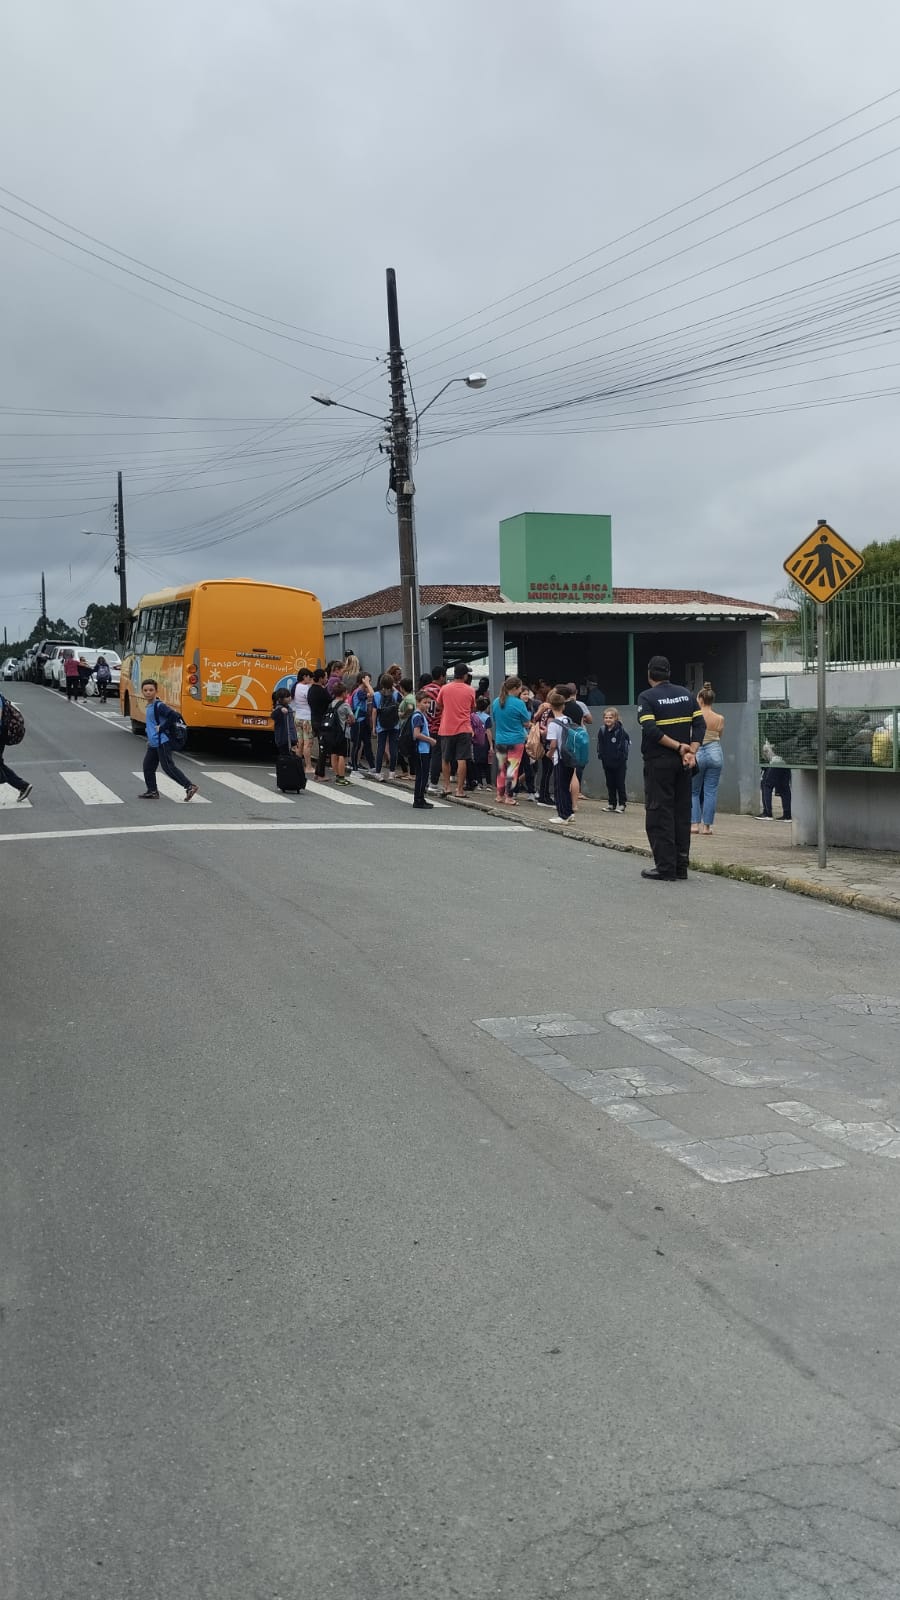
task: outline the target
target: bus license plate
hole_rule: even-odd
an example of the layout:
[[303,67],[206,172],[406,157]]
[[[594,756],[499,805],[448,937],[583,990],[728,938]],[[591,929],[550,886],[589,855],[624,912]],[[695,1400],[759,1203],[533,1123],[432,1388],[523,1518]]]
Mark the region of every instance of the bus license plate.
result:
[[242,725],[248,726],[265,727],[269,725],[271,719],[263,716],[254,716],[244,715],[241,719]]

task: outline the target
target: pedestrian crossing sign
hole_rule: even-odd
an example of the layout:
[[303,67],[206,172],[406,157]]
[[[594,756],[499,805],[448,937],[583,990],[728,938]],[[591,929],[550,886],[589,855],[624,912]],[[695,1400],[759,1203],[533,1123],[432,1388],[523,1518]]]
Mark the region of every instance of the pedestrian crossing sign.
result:
[[863,569],[864,558],[844,540],[825,521],[820,521],[816,528],[792,553],[784,563],[784,570],[813,600],[828,602]]

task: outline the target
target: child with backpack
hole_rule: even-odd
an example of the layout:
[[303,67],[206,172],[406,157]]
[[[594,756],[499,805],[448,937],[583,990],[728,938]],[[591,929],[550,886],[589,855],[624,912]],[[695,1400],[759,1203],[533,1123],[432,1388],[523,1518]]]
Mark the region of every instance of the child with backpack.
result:
[[145,726],[148,747],[143,762],[143,775],[146,787],[140,799],[158,799],[157,772],[160,765],[165,774],[185,790],[184,800],[188,803],[198,793],[198,786],[190,781],[174,762],[173,751],[182,748],[186,731],[183,721],[178,712],[164,703],[159,697],[157,680],[149,678],[142,683],[142,695],[145,702]]
[[396,773],[399,739],[399,712],[401,696],[390,673],[385,673],[380,680],[379,689],[375,692],[373,715],[375,730],[377,736],[375,774],[377,781],[385,782],[385,776],[382,770],[386,750],[389,758],[389,769],[392,779]]
[[553,764],[557,817],[550,820],[563,824],[571,823],[574,813],[573,788],[577,768],[586,761],[589,750],[587,730],[571,722],[565,711],[565,696],[554,689],[547,697],[551,715],[547,725],[547,746]]
[[320,736],[329,759],[335,785],[350,786],[350,781],[345,774],[349,739],[354,720],[354,714],[350,704],[352,685],[341,682],[324,716]]
[[373,703],[373,694],[369,674],[360,672],[356,676],[356,684],[350,703],[355,718],[351,736],[351,765],[354,772],[359,771],[361,754],[368,771],[374,769],[375,761],[371,737],[371,715]]
[[426,797],[430,773],[431,753],[436,741],[429,732],[428,710],[430,697],[427,691],[423,687],[416,696],[415,707],[410,718],[410,729],[415,747],[415,790],[413,804],[415,809],[433,809],[433,805]]
[[97,691],[101,704],[106,705],[108,697],[108,693],[111,682],[111,670],[104,656],[100,655],[97,659],[94,674]]
[[467,788],[485,790],[491,787],[490,761],[493,744],[490,708],[490,702],[486,695],[482,694],[476,697],[475,709],[471,716],[473,743],[473,765],[471,775],[467,780]]
[[0,695],[0,784],[7,784],[18,791],[18,802],[26,801],[32,792],[32,785],[26,782],[10,767],[5,762],[4,757],[6,746],[21,743],[25,733],[25,724],[21,712],[13,703]]
[[607,811],[624,813],[627,801],[626,784],[626,772],[630,746],[630,736],[620,720],[617,708],[609,707],[604,712],[602,724],[598,732],[597,753],[603,767],[608,793]]

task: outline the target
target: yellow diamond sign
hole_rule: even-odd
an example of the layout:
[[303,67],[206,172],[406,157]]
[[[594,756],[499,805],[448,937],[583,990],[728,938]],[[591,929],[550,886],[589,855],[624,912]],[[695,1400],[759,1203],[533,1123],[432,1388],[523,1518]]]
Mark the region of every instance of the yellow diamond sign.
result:
[[861,571],[864,565],[863,557],[844,540],[826,523],[820,522],[816,528],[793,552],[784,563],[784,571],[815,600],[826,603]]

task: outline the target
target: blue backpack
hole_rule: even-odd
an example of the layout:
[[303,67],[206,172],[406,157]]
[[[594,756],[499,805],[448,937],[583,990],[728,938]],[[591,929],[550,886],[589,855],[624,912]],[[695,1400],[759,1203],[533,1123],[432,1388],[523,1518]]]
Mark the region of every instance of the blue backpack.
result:
[[560,751],[561,760],[568,767],[574,768],[586,765],[589,758],[590,744],[587,730],[582,726],[570,723],[565,726],[563,739]]

